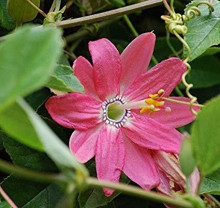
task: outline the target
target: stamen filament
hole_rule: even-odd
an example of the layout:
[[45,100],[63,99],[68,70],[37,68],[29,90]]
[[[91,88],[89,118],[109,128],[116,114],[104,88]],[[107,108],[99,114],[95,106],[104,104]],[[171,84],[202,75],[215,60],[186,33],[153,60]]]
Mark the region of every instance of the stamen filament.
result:
[[193,103],[193,104],[189,102],[185,101],[182,101],[170,98],[164,97],[160,97],[161,99],[172,102],[179,103],[179,104],[192,105],[198,107],[204,107],[204,105],[196,103]]

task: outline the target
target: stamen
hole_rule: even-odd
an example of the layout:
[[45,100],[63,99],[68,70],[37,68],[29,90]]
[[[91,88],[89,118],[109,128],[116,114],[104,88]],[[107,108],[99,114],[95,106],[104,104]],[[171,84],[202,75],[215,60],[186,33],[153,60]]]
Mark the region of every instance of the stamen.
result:
[[148,99],[147,97],[145,100],[145,104],[146,102],[147,106],[144,106],[140,111],[140,113],[145,113],[149,111],[150,115],[151,115],[155,112],[160,111],[160,109],[164,106],[165,102],[166,101],[161,101],[161,97],[164,93],[165,91],[162,89],[161,89],[155,94],[150,94]]

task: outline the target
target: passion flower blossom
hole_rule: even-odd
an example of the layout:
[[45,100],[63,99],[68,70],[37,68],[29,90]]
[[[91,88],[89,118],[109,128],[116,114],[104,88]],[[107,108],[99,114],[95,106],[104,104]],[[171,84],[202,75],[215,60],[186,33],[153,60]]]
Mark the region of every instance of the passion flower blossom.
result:
[[[54,96],[49,99],[46,104],[46,108],[51,116],[56,122],[65,127],[75,129],[71,136],[69,144],[70,149],[81,162],[85,163],[95,156],[96,168],[98,179],[103,179],[118,183],[122,171],[133,181],[140,185],[144,189],[149,190],[160,185],[160,178],[158,168],[152,156],[156,151],[163,151],[169,153],[179,153],[182,136],[175,128],[190,123],[194,118],[188,106],[177,103],[163,100],[163,98],[168,97],[175,87],[180,83],[182,74],[187,70],[181,59],[177,58],[171,58],[161,62],[148,71],[147,70],[153,51],[156,36],[152,33],[146,33],[139,36],[128,45],[121,55],[115,47],[109,40],[105,39],[89,42],[89,49],[91,54],[93,66],[83,57],[78,57],[73,64],[74,73],[80,81],[84,87],[86,93],[80,93],[74,92],[59,96]],[[109,189],[104,189],[105,195],[110,196],[114,191]],[[173,99],[184,101],[189,101],[189,99],[181,97],[170,97]]]

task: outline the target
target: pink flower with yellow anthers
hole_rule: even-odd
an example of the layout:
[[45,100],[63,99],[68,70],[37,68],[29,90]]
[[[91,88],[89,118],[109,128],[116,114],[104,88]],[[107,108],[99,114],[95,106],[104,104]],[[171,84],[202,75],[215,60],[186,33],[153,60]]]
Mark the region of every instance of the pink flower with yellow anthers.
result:
[[[152,55],[155,42],[155,35],[152,33],[146,33],[139,36],[128,45],[121,55],[112,43],[106,39],[102,39],[95,41],[89,43],[89,49],[92,57],[93,65],[90,64],[85,58],[81,57],[77,58],[73,65],[74,74],[76,75],[84,87],[86,93],[69,93],[64,95],[51,97],[46,103],[46,107],[50,115],[56,122],[65,127],[75,129],[70,139],[70,149],[83,164],[95,156],[97,175],[98,179],[103,179],[118,183],[122,171],[133,181],[140,185],[144,189],[149,190],[159,185],[160,181],[157,166],[152,156],[156,151],[163,151],[169,153],[179,153],[182,136],[175,128],[179,127],[191,122],[194,118],[193,114],[189,111],[189,106],[170,101],[170,100],[189,102],[189,99],[181,97],[168,97],[175,87],[180,83],[182,74],[187,70],[181,59],[175,58],[171,58],[164,61],[155,66],[151,70],[146,71]],[[112,194],[114,190],[104,189],[105,195],[108,196]]]

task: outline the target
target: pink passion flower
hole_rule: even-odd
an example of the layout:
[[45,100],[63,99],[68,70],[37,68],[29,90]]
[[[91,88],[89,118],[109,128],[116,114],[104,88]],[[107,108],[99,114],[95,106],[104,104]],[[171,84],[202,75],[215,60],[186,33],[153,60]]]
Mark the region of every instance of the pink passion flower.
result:
[[[121,55],[112,43],[106,39],[102,39],[88,43],[93,63],[93,66],[83,57],[78,57],[73,64],[74,73],[80,81],[84,87],[86,93],[80,93],[74,92],[59,96],[54,96],[49,99],[46,104],[46,108],[53,119],[61,125],[67,128],[75,129],[70,139],[69,145],[71,150],[81,163],[85,163],[95,156],[96,168],[98,179],[103,179],[118,183],[122,171],[133,181],[140,185],[144,189],[149,190],[160,185],[160,178],[157,163],[154,162],[153,155],[158,151],[163,151],[169,153],[179,153],[182,135],[175,128],[190,123],[194,118],[187,105],[172,102],[163,100],[163,97],[168,97],[175,87],[180,83],[182,74],[187,70],[181,59],[175,58],[171,58],[161,62],[148,71],[146,71],[152,55],[155,42],[155,35],[152,33],[146,33],[139,36],[128,45]],[[110,196],[114,191],[110,189],[104,189],[105,196]],[[180,97],[172,97],[172,99],[184,101],[190,101],[186,98]]]

